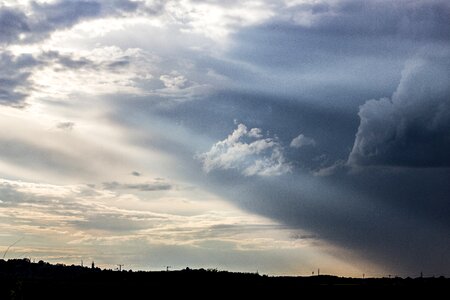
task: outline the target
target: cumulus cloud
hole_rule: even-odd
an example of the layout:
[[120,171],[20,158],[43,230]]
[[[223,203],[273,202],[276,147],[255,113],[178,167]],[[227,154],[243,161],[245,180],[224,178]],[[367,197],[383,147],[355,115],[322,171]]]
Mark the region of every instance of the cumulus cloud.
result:
[[306,135],[300,134],[291,141],[290,146],[294,148],[300,148],[306,146],[314,146],[316,145],[316,141],[312,138],[304,136]]
[[249,130],[244,124],[238,124],[238,127],[225,139],[214,144],[209,151],[197,156],[202,161],[204,171],[209,172],[215,169],[232,169],[240,171],[244,176],[252,176],[256,175],[263,176],[273,176],[285,174],[291,171],[291,165],[285,160],[282,147],[276,138],[264,137],[260,128],[253,128]]
[[399,86],[391,98],[383,98],[379,100],[371,100],[362,105],[359,112],[360,122],[354,145],[349,157],[348,162],[353,165],[376,165],[414,167],[450,167],[450,159],[450,53],[446,51],[434,51],[422,55],[408,62],[403,72]]

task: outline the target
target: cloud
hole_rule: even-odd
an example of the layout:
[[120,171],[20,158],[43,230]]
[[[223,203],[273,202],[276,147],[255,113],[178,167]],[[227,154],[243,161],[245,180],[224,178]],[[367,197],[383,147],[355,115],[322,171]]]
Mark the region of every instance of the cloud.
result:
[[64,54],[57,51],[47,51],[39,54],[39,59],[45,62],[60,66],[64,68],[71,69],[77,69],[92,66],[96,63],[84,57],[77,58],[74,54],[68,53]]
[[163,83],[165,87],[169,89],[173,89],[177,90],[185,87],[187,80],[184,76],[176,72],[171,72],[173,73],[162,75],[161,74],[160,79]]
[[[142,93],[142,88],[137,84],[141,81],[150,79],[149,69],[152,62],[147,53],[139,49],[129,49],[123,50],[117,47],[105,47],[79,53],[55,51],[37,51],[31,54],[15,54],[11,51],[0,51],[0,67],[3,71],[0,77],[0,105],[5,105],[17,107],[25,107],[30,97],[36,95],[51,97],[60,96],[59,100],[73,93],[87,93],[91,94],[101,93],[112,93],[116,90],[123,93]],[[71,84],[67,84],[69,80]]]
[[300,134],[291,141],[290,146],[294,148],[300,148],[306,146],[314,146],[316,145],[316,141],[312,138],[306,137],[305,135],[301,134]]
[[49,37],[54,31],[70,28],[79,23],[86,20],[111,16],[121,16],[138,10],[140,7],[145,8],[142,2],[129,1],[125,0],[107,1],[60,1],[40,3],[42,2],[31,1],[28,6],[22,5],[21,10],[4,7],[0,7],[0,43],[7,44],[13,44],[34,43]]
[[73,122],[60,122],[55,126],[59,129],[70,131],[74,129],[75,123]]
[[450,135],[450,54],[447,50],[438,52],[434,51],[423,54],[409,61],[402,74],[401,80],[397,89],[391,98],[386,98],[368,101],[359,109],[360,123],[353,148],[348,159],[350,165],[382,166],[425,167],[450,167]]
[[260,128],[253,128],[249,130],[244,124],[238,124],[238,127],[225,140],[215,143],[209,151],[198,156],[202,162],[204,171],[209,172],[215,169],[232,169],[240,171],[244,176],[252,176],[256,175],[263,176],[276,176],[291,172],[291,165],[285,161],[282,147],[276,138],[264,138]]
[[[139,201],[135,198],[123,197],[115,192],[100,190],[82,185],[57,185],[5,180],[0,178],[0,222],[3,234],[0,245],[4,249],[12,243],[8,237],[25,236],[23,241],[8,253],[8,258],[19,257],[26,253],[30,256],[54,262],[79,263],[80,259],[94,258],[100,264],[109,263],[114,264],[118,257],[129,266],[136,262],[132,269],[148,268],[149,264],[159,269],[162,261],[178,266],[204,267],[210,265],[228,269],[234,267],[240,270],[252,269],[257,266],[266,266],[265,261],[276,259],[277,265],[285,261],[286,251],[295,254],[296,267],[311,262],[303,256],[322,250],[317,248],[305,250],[308,245],[305,241],[293,241],[289,236],[290,230],[267,219],[241,212],[230,206],[223,206],[218,210],[215,201],[211,198],[207,201],[189,201],[191,206],[198,206],[198,211],[189,214],[157,213],[148,208],[139,209],[117,207],[122,202]],[[257,257],[257,262],[248,263],[250,257]],[[278,266],[280,274],[289,272]],[[181,195],[181,200],[186,201],[185,195]],[[150,250],[152,256],[146,256]]]
[[31,70],[40,63],[31,55],[27,54],[15,55],[8,51],[0,52],[0,68],[2,71],[0,75],[0,104],[18,107],[23,107],[25,100],[28,95],[31,88],[31,82],[30,80]]
[[447,40],[450,30],[450,25],[446,21],[450,16],[450,7],[446,0],[416,1],[401,0],[389,2],[383,1],[372,1],[364,2],[352,0],[343,0],[339,1],[318,1],[314,3],[301,2],[297,5],[291,5],[287,10],[285,16],[290,18],[294,23],[325,35],[335,36],[372,37],[390,37],[411,39],[440,40]]
[[201,34],[210,38],[218,42],[223,43],[227,36],[238,28],[259,23],[270,18],[273,14],[272,9],[276,6],[271,3],[273,1],[263,1],[259,0],[253,1],[216,1],[204,0],[198,1],[188,0],[186,1],[168,1],[165,8],[175,22],[183,26],[183,30]]
[[3,7],[0,7],[0,43],[10,43],[20,39],[20,35],[25,32],[29,32],[30,28],[28,25],[26,16],[23,12]]
[[[443,88],[438,74],[449,76],[442,68],[447,62],[430,63],[434,57],[423,55],[408,62],[396,94],[392,95],[398,84],[405,61],[421,46],[448,45],[448,3],[444,1],[322,1],[224,1],[157,1],[156,11],[170,3],[163,16],[148,17],[140,1],[40,1],[35,4],[0,9],[0,43],[12,49],[1,58],[0,103],[17,107],[37,103],[29,110],[20,110],[22,118],[13,123],[6,116],[20,114],[9,107],[0,107],[2,128],[14,128],[2,132],[0,176],[51,182],[96,182],[99,189],[74,195],[67,191],[58,199],[46,194],[35,202],[32,194],[21,196],[30,200],[20,207],[8,208],[20,195],[2,191],[0,214],[8,214],[8,223],[23,222],[21,230],[85,231],[78,237],[62,234],[66,238],[88,244],[123,244],[124,239],[135,241],[149,236],[160,243],[205,245],[223,233],[220,242],[238,241],[239,249],[255,247],[244,245],[243,226],[229,227],[236,222],[202,223],[214,218],[214,214],[197,215],[191,219],[163,215],[155,222],[134,211],[151,207],[164,214],[175,210],[181,214],[191,214],[191,204],[185,190],[177,202],[171,202],[177,186],[165,191],[164,183],[131,176],[129,171],[136,170],[150,176],[178,177],[190,185],[203,187],[246,209],[279,221],[291,230],[306,229],[308,233],[397,270],[416,270],[419,259],[428,270],[447,268],[448,264],[448,171],[435,168],[380,170],[385,168],[366,168],[356,175],[349,172],[348,165],[441,166],[445,160],[430,162],[432,155],[448,148],[442,138],[447,127],[446,103],[441,96],[438,101],[416,101],[420,95],[430,95]],[[57,121],[74,120],[78,126],[72,134],[54,129]],[[234,118],[249,121],[255,128],[231,128]],[[166,104],[171,96],[179,97],[195,94],[195,100]],[[212,86],[212,94],[190,89],[197,83]],[[103,206],[81,204],[100,200],[85,193],[103,194]],[[361,121],[356,113],[366,99],[378,99],[391,94],[390,99],[369,102],[361,107]],[[423,152],[431,154],[424,165],[413,161]],[[392,140],[377,136],[394,130],[401,133]],[[161,205],[151,201],[139,201],[134,197],[152,198],[162,196]],[[411,157],[407,162],[392,157],[396,151]],[[425,137],[438,142],[422,151],[417,146],[429,144]],[[258,227],[265,246],[267,227]],[[164,227],[166,217],[180,225]],[[131,209],[126,211],[110,207],[119,203]],[[62,199],[74,200],[78,205],[61,204]],[[290,172],[289,176],[260,177]],[[49,227],[49,220],[65,221]],[[197,156],[201,164],[191,158],[199,151],[204,153]],[[199,166],[214,174],[203,175]],[[440,114],[429,113],[430,108],[441,110]],[[140,18],[115,18],[134,14]],[[127,236],[128,232],[138,232],[139,237]],[[355,141],[358,125],[362,133]],[[298,234],[298,238],[307,240],[308,235]],[[35,51],[23,55],[16,51]],[[63,121],[59,127],[71,127]],[[377,155],[368,155],[375,147]],[[184,255],[171,258],[185,260]],[[312,148],[311,136],[317,144]],[[141,249],[149,249],[143,241]],[[140,36],[152,36],[151,41]],[[303,136],[295,128],[302,128]]]
[[58,1],[51,3],[42,3],[32,2],[31,6],[33,11],[37,27],[37,31],[50,32],[56,29],[70,27],[82,20],[94,17],[99,16],[101,11],[101,4],[97,1]]
[[[241,72],[233,76],[239,86],[251,85],[251,89],[275,94],[288,95],[299,101],[309,100],[315,106],[322,104],[340,109],[360,104],[365,100],[390,95],[398,83],[399,73],[404,68],[404,62],[420,48],[424,46],[435,47],[443,44],[448,47],[450,31],[450,5],[446,0],[428,1],[370,1],[340,0],[336,1],[293,1],[288,7],[277,10],[277,15],[264,23],[244,28],[233,35],[234,42],[226,54],[234,61],[242,62],[246,66],[251,66],[260,71],[252,74]],[[248,74],[250,79],[241,80],[242,74]]]
[[[150,191],[165,191],[170,190],[174,187],[172,185],[164,182],[159,181],[144,183],[121,183],[114,181],[110,182],[105,182],[103,183],[103,187],[104,189],[113,190],[136,190],[145,192]],[[140,175],[136,175],[134,176],[138,176]]]

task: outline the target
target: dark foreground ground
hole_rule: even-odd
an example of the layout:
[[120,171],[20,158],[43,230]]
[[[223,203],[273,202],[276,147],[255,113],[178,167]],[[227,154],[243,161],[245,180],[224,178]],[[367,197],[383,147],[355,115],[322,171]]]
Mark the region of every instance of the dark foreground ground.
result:
[[366,279],[346,278],[325,275],[306,277],[271,277],[255,274],[208,270],[194,270],[188,269],[177,271],[163,272],[141,272],[102,270],[76,266],[52,265],[44,262],[32,263],[28,260],[23,260],[0,260],[0,299],[149,299],[181,297],[192,299],[201,298],[215,299],[230,298],[256,297],[280,299],[305,299],[316,296],[350,296],[355,295],[365,297],[389,296],[410,297],[440,295],[445,298],[449,296],[450,288],[450,278],[371,278]]

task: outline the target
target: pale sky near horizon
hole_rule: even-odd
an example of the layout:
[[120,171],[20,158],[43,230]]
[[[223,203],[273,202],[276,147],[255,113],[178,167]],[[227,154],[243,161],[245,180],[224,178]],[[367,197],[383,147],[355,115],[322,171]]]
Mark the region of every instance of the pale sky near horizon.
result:
[[108,0],[57,1],[0,0],[0,254],[18,239],[5,258],[29,257],[56,263],[74,264],[95,262],[99,267],[112,268],[124,263],[125,269],[158,270],[166,268],[213,268],[271,274],[308,275],[320,268],[322,273],[348,276],[419,275],[450,275],[450,33],[450,4],[444,0],[368,0],[253,0],[249,1],[185,0]]

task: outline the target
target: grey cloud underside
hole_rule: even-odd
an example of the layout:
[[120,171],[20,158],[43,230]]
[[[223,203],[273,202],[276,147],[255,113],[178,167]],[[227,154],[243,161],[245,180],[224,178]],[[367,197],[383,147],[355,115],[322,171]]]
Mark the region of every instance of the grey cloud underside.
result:
[[74,129],[75,125],[75,123],[73,122],[69,122],[69,121],[67,122],[60,122],[55,126],[59,129],[66,130],[70,131]]
[[[397,1],[390,3],[383,1],[338,1],[332,4],[323,1],[317,5],[300,5],[287,9],[282,16],[257,26],[245,28],[235,34],[236,45],[227,53],[232,59],[252,64],[263,70],[258,83],[252,83],[262,90],[273,92],[276,88],[278,94],[309,97],[317,103],[342,107],[362,104],[363,99],[380,98],[393,92],[397,86],[405,61],[423,46],[448,45],[450,25],[447,21],[450,17],[450,4],[446,1]],[[303,19],[312,19],[306,24],[301,23]],[[294,23],[298,14],[299,23]]]
[[416,167],[450,167],[450,53],[447,48],[443,54],[441,50],[437,53],[429,52],[410,61],[403,73],[402,79],[391,99],[370,100],[361,107],[359,113],[361,120],[353,149],[349,157],[349,163],[356,165],[378,165]]
[[18,40],[20,34],[25,32],[29,32],[30,30],[29,26],[27,22],[26,16],[23,12],[5,8],[0,8],[0,43],[9,43],[14,42]]
[[335,36],[356,36],[368,38],[388,36],[402,39],[423,40],[440,40],[447,41],[450,33],[450,26],[447,21],[450,16],[450,5],[446,0],[414,1],[402,0],[389,3],[383,0],[363,1],[347,0],[329,4],[324,1],[314,4],[301,4],[291,11],[294,20],[297,13],[303,11],[309,11],[320,18],[312,22],[313,25],[311,31],[326,35]]
[[30,78],[33,72],[38,72],[40,68],[50,66],[59,71],[68,70],[91,70],[95,71],[100,70],[114,71],[126,67],[130,62],[130,58],[126,56],[120,57],[116,60],[96,62],[84,57],[77,57],[72,53],[61,53],[57,51],[45,51],[35,55],[27,54],[15,55],[9,51],[0,52],[0,68],[4,71],[0,75],[0,104],[16,107],[23,107],[27,105],[27,97],[37,88]]
[[[144,183],[121,183],[114,181],[110,182],[106,182],[102,184],[104,189],[115,190],[136,190],[145,192],[158,191],[165,191],[173,189],[173,187],[171,184],[159,181]],[[136,175],[132,174],[135,176],[139,176],[141,175]]]
[[260,182],[239,180],[225,175],[214,179],[212,185],[229,199],[244,208],[277,220],[293,228],[305,229],[315,234],[321,239],[355,252],[362,257],[385,266],[387,270],[391,270],[405,274],[416,274],[418,266],[430,273],[436,273],[449,268],[450,262],[447,254],[450,248],[448,233],[450,226],[447,216],[450,211],[448,196],[450,192],[446,178],[450,177],[450,171],[432,172],[394,173],[390,171],[368,170],[354,175],[342,174],[326,178],[310,178],[300,175],[280,180]]
[[58,1],[51,3],[44,3],[32,2],[30,8],[30,12],[26,14],[20,10],[4,7],[0,7],[0,43],[9,44],[19,43],[19,44],[36,42],[46,38],[53,32],[59,30],[69,28],[82,21],[97,18],[112,16],[119,16],[136,11],[143,8],[147,13],[151,12],[152,7],[147,7],[143,2],[139,2],[124,0],[116,0],[114,1]]
[[40,63],[31,55],[25,55],[15,56],[9,52],[2,52],[0,55],[0,68],[2,69],[2,73],[0,76],[0,104],[6,104],[14,106],[22,106],[24,100],[27,96],[27,90],[32,86],[29,80],[30,74],[31,76],[30,70]]

